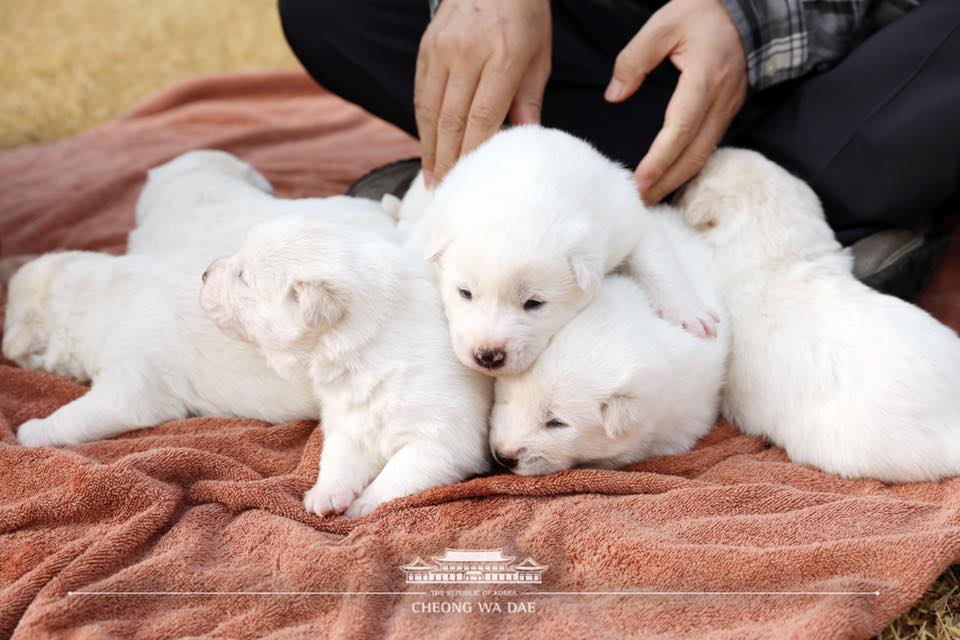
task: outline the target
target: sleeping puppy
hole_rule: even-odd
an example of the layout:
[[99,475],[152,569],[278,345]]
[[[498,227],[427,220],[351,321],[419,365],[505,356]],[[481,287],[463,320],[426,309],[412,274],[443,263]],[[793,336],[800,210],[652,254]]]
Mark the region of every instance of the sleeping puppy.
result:
[[[640,286],[628,277],[616,275],[606,277],[595,299],[556,335],[530,369],[521,375],[497,377],[489,443],[498,463],[519,475],[542,475],[578,466],[609,468],[622,466],[645,458],[685,452],[712,427],[717,417],[729,339],[725,322],[720,324],[717,340],[702,340],[656,316]],[[685,265],[696,278],[698,296],[714,308],[721,309],[713,283],[710,252],[675,212],[659,211]]]
[[293,215],[261,223],[250,230],[237,253],[212,263],[201,294],[202,306],[221,329],[259,346],[277,372],[290,380],[309,379],[322,406],[323,447],[317,484],[303,497],[307,510],[322,515],[346,511],[349,516],[365,514],[383,502],[433,487],[462,480],[489,468],[486,440],[492,386],[488,380],[460,365],[451,351],[442,306],[427,265],[403,248],[364,228],[333,223],[311,216]]
[[660,315],[699,336],[716,335],[716,313],[697,299],[656,219],[642,204],[630,172],[603,156],[587,143],[563,132],[527,125],[502,132],[461,159],[436,190],[433,199],[405,242],[440,267],[440,286],[455,351],[462,363],[490,375],[515,375],[526,370],[545,348],[551,336],[569,322],[598,292],[605,276],[626,263]]
[[248,228],[261,221],[295,212],[308,213],[336,221],[367,226],[398,242],[400,238],[395,222],[372,200],[342,196],[320,198],[284,199],[275,197],[268,181],[251,166],[225,151],[197,150],[185,153],[166,163],[150,170],[136,206],[136,227],[128,236],[128,254],[189,250],[204,250],[212,257],[235,251]]
[[10,281],[2,348],[5,356],[25,368],[38,369],[93,382],[89,392],[45,418],[26,421],[18,428],[17,439],[25,446],[68,445],[110,437],[138,428],[195,415],[248,417],[274,423],[314,417],[318,408],[306,381],[285,381],[269,368],[263,356],[253,346],[223,335],[204,314],[197,301],[206,255],[120,256],[75,251],[45,255],[24,265]]
[[723,413],[746,433],[763,436],[785,449],[791,460],[852,478],[865,477],[893,482],[935,480],[960,473],[960,340],[954,332],[917,307],[870,289],[852,276],[852,258],[835,240],[816,195],[805,183],[755,152],[735,149],[718,150],[679,199],[687,218],[715,250],[723,299],[732,322],[732,344],[727,386],[723,399]]

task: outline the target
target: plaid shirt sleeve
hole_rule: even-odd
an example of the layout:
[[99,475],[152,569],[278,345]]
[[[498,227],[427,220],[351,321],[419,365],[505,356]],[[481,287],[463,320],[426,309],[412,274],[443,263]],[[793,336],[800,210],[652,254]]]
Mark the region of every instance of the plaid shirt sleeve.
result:
[[740,35],[747,55],[749,82],[752,89],[764,89],[784,81],[801,76],[818,66],[838,59],[848,51],[865,17],[870,0],[721,0],[733,18]]

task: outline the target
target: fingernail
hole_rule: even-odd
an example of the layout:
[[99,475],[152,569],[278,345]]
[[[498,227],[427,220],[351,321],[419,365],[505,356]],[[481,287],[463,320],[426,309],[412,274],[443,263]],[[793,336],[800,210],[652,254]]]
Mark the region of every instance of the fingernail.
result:
[[427,170],[423,171],[424,182],[426,187],[432,189],[435,181],[435,177],[433,171]]
[[612,102],[620,99],[624,92],[625,87],[620,81],[615,78],[612,79],[605,92],[605,99]]

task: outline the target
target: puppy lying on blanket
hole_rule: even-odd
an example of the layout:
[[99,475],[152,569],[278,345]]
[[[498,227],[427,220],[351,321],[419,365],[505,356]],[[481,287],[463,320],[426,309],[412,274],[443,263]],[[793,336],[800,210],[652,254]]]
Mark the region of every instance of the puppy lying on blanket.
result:
[[17,433],[21,443],[34,446],[68,444],[108,437],[163,421],[195,415],[239,416],[277,422],[316,417],[318,410],[307,380],[284,381],[268,366],[260,352],[244,342],[223,336],[203,313],[198,301],[201,274],[214,256],[238,248],[244,232],[257,222],[295,211],[363,227],[386,238],[399,239],[392,219],[375,203],[364,199],[341,197],[288,200],[274,198],[269,182],[249,165],[222,151],[191,151],[150,171],[136,208],[137,227],[129,236],[129,252],[154,255],[117,257],[79,252],[48,255],[22,269],[10,284],[3,352],[21,365],[94,381],[91,392],[45,419],[26,422]]
[[256,223],[290,213],[307,213],[331,220],[365,226],[399,243],[400,237],[393,219],[376,203],[367,199],[338,196],[323,198],[286,199],[276,198],[268,181],[251,166],[227,152],[210,150],[199,150],[185,153],[166,163],[150,170],[136,206],[136,227],[128,236],[128,254],[190,250],[204,250],[211,258],[237,250],[245,232]]
[[303,499],[307,510],[319,514],[363,515],[385,501],[460,480],[488,469],[487,424],[492,389],[488,379],[460,365],[452,352],[441,303],[428,266],[403,248],[362,227],[334,224],[316,216],[292,215],[261,223],[249,231],[238,253],[211,264],[201,297],[202,306],[221,329],[258,345],[276,371],[290,380],[309,379],[321,404],[324,439],[318,481]]
[[10,281],[2,348],[4,355],[21,366],[92,381],[89,392],[43,419],[28,420],[18,428],[17,439],[26,446],[68,445],[110,437],[135,429],[192,415],[239,416],[274,422],[313,418],[318,410],[307,381],[285,381],[269,368],[262,354],[250,345],[223,335],[204,314],[197,301],[200,276],[209,258],[201,253],[162,256],[116,256],[86,252],[66,252],[45,255],[24,265]]
[[[555,336],[531,368],[521,375],[497,377],[489,443],[498,462],[519,475],[542,475],[576,466],[617,467],[650,457],[685,452],[712,427],[717,417],[729,340],[726,323],[720,323],[717,340],[702,340],[656,316],[644,291],[632,279],[624,276],[607,276],[596,298]],[[708,247],[682,219],[679,213],[663,207],[654,214],[661,218],[700,299],[713,308],[721,309],[713,276],[714,271]]]
[[421,247],[423,256],[439,265],[441,291],[455,351],[462,363],[490,375],[514,375],[525,371],[545,348],[551,336],[571,320],[598,292],[605,276],[626,262],[659,314],[699,336],[716,335],[716,314],[696,297],[660,227],[640,199],[630,172],[608,159],[585,142],[560,131],[527,126],[505,130],[460,160],[438,188],[420,221],[414,225],[406,244]]
[[765,436],[785,449],[790,459],[848,477],[868,477],[888,481],[928,481],[960,473],[960,342],[955,333],[915,306],[874,291],[857,281],[851,273],[852,259],[837,243],[814,192],[803,182],[755,152],[733,149],[719,150],[679,198],[688,220],[715,249],[723,300],[732,320],[732,348],[722,412],[747,433]]

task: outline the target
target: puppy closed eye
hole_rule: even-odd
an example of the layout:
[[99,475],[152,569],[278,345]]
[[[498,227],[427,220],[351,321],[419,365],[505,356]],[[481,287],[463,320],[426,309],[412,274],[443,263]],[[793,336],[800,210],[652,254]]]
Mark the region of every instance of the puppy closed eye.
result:
[[553,418],[545,423],[545,427],[549,429],[557,428],[561,428],[569,426],[568,424],[563,422],[559,419]]
[[472,300],[472,293],[469,289],[463,288],[458,288],[458,292],[463,299],[468,301]]
[[237,273],[237,277],[242,284],[246,286],[247,282],[245,278],[244,279],[244,274],[243,270],[239,270]]
[[531,311],[542,307],[545,303],[541,300],[531,298],[527,300],[523,305],[523,309],[527,311]]

